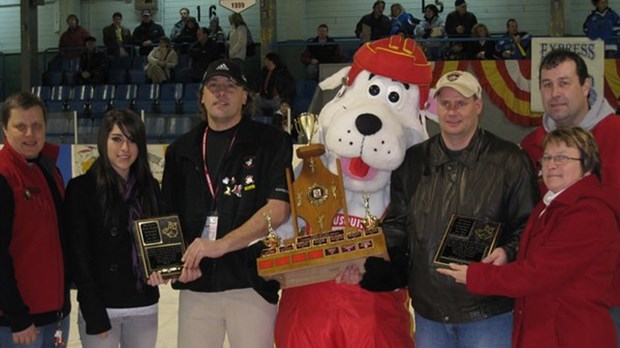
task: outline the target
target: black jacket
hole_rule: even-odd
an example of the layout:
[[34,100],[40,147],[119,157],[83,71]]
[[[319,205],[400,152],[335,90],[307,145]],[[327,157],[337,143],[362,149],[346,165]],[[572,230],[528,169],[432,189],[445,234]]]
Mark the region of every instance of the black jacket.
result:
[[105,308],[127,308],[147,306],[157,303],[159,296],[158,288],[150,286],[144,282],[141,290],[137,289],[136,284],[137,279],[133,272],[131,255],[132,241],[128,227],[128,212],[119,219],[119,225],[106,229],[99,203],[101,198],[96,189],[96,178],[92,169],[85,174],[74,178],[68,184],[65,199],[65,207],[71,244],[73,273],[78,290],[77,298],[80,306],[80,310],[86,322],[86,330],[88,334],[96,334],[111,330],[111,325]]
[[391,205],[383,225],[390,247],[406,245],[409,249],[408,286],[416,313],[430,320],[451,323],[467,322],[510,311],[514,307],[511,299],[499,297],[472,295],[462,284],[456,284],[452,278],[437,273],[433,264],[434,257],[450,217],[453,213],[466,216],[485,218],[503,223],[504,227],[496,243],[506,251],[509,261],[514,260],[520,237],[531,211],[539,197],[532,165],[526,154],[517,145],[501,139],[487,131],[478,129],[468,147],[455,159],[450,158],[440,135],[436,135],[427,141],[410,148],[402,165],[393,173],[391,181]]
[[[205,121],[175,141],[167,150],[162,186],[163,196],[169,213],[179,214],[185,241],[189,244],[196,238],[200,237],[208,214],[215,206],[218,216],[217,239],[222,237],[243,224],[270,199],[289,200],[284,168],[290,167],[292,158],[292,146],[290,136],[274,127],[244,118],[237,127],[234,138],[234,142],[230,150],[220,149],[226,153],[217,177],[212,178],[213,185],[217,185],[215,203],[209,191],[204,171],[204,162],[202,156],[202,142],[206,126]],[[265,246],[261,241],[249,247],[229,253],[217,259],[205,258],[200,263],[202,277],[190,283],[176,283],[172,286],[177,289],[188,289],[199,292],[217,292],[234,289],[253,288],[264,298],[271,303],[277,303],[279,286],[276,281],[266,281],[257,275],[256,259]]]
[[260,96],[266,99],[273,99],[277,94],[282,102],[288,102],[291,106],[296,95],[296,84],[294,78],[285,66],[278,66],[273,71],[269,77],[269,71],[265,66],[261,71],[259,82],[260,92]]

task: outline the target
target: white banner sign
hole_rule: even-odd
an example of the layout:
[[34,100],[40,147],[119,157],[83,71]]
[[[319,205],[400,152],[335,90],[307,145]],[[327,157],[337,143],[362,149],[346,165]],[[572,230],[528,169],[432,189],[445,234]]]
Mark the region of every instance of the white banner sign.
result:
[[239,13],[247,9],[256,4],[256,0],[220,0],[220,2],[219,2],[221,6],[234,12]]
[[567,49],[580,55],[586,63],[588,71],[592,78],[592,87],[599,93],[603,93],[604,83],[604,42],[600,40],[593,41],[588,38],[580,37],[573,38],[569,37],[553,38],[533,38],[532,43],[531,66],[531,84],[530,88],[531,108],[533,112],[544,112],[542,105],[539,84],[539,66],[542,59],[549,51],[560,48]]

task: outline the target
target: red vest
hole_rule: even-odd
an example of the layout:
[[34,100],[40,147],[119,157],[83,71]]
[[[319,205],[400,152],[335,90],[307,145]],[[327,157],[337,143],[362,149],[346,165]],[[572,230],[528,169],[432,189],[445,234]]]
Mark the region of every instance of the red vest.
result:
[[[30,164],[6,142],[0,153],[0,173],[7,181],[13,192],[15,210],[9,252],[12,257],[16,282],[21,296],[24,302],[30,309],[30,314],[36,314],[60,310],[64,302],[64,278],[63,257],[58,225],[57,212],[52,194],[44,175],[39,166]],[[49,158],[54,165],[59,151],[57,146],[46,144],[41,154]],[[60,194],[64,197],[64,188],[60,174],[55,169],[53,176]]]

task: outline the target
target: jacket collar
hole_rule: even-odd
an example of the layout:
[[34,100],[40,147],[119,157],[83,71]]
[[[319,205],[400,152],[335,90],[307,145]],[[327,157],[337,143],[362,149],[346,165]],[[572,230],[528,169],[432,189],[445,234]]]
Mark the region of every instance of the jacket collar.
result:
[[[477,161],[483,141],[485,131],[479,127],[476,131],[469,144],[465,149],[461,150],[461,155],[456,160],[456,162],[467,167],[472,167],[475,162]],[[430,165],[434,167],[441,166],[451,161],[448,155],[448,150],[442,138],[441,134],[439,134],[432,140],[433,142],[430,148]]]
[[[180,156],[189,158],[192,161],[198,165],[202,165],[203,161],[202,155],[202,145],[203,135],[207,126],[207,121],[202,121],[199,125],[193,128],[188,134],[188,141],[179,144]],[[255,130],[251,126],[253,122],[248,116],[243,116],[237,127],[237,132],[234,145],[233,146],[232,151],[240,145],[247,143],[252,143],[256,142],[257,135]]]
[[[53,165],[55,165],[57,161],[60,150],[60,146],[53,144],[45,143],[39,157],[46,160],[45,162],[49,162]],[[9,143],[5,141],[2,151],[6,153],[10,159],[20,167],[28,167],[28,161],[22,156],[15,151]]]

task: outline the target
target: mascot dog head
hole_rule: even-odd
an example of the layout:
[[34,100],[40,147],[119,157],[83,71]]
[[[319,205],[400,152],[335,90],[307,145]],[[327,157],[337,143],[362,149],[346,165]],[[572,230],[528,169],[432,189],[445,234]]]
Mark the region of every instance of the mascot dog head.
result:
[[389,183],[391,172],[402,163],[407,148],[428,138],[426,131],[425,120],[420,111],[425,106],[429,93],[429,88],[432,78],[432,68],[421,49],[414,40],[397,36],[367,43],[360,48],[355,55],[352,67],[343,69],[321,83],[321,89],[336,88],[341,81],[345,81],[335,98],[325,105],[319,116],[318,142],[323,143],[327,149],[326,162],[331,172],[336,172],[336,158],[341,160],[345,188],[349,191],[370,193],[380,190],[385,190]]

